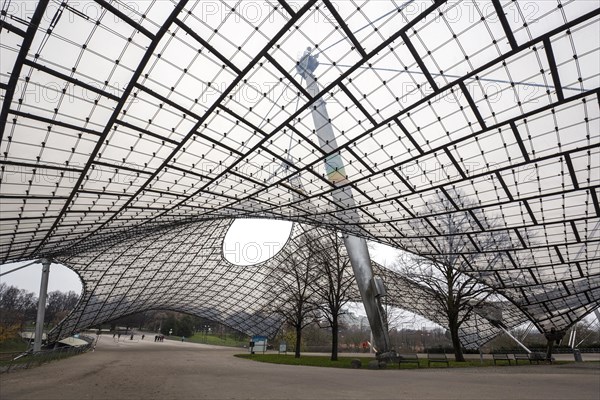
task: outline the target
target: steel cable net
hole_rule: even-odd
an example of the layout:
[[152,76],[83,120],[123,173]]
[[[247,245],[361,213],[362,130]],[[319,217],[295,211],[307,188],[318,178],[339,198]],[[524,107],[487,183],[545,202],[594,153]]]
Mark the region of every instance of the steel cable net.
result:
[[[314,269],[316,260],[311,258],[309,248],[320,247],[320,257],[327,255],[334,263],[336,254],[347,260],[347,256],[342,245],[331,240],[331,230],[303,225],[295,225],[288,241],[281,251],[265,262],[250,266],[233,265],[223,257],[223,242],[232,220],[192,222],[136,232],[126,237],[120,235],[114,240],[105,239],[102,243],[87,249],[76,247],[72,253],[59,256],[57,260],[77,272],[85,285],[82,296],[77,308],[48,335],[52,342],[87,328],[131,314],[150,310],[165,309],[184,312],[217,321],[250,335],[259,334],[273,335],[283,323],[281,315],[276,312],[277,304],[288,303],[286,287],[281,280],[294,280],[294,275],[288,259],[291,255],[299,257],[298,262],[313,263],[308,267]],[[430,291],[398,273],[373,262],[374,271],[385,280],[388,289],[387,304],[416,313],[444,327],[448,325],[444,312],[430,300]],[[478,321],[471,319],[464,323],[460,331],[461,341],[466,348],[477,348],[499,334],[501,330],[484,319]],[[507,327],[514,327],[526,321],[526,316],[510,303],[491,303],[502,310],[502,320]],[[351,300],[361,302],[357,287],[348,293]],[[353,275],[348,260],[341,263],[345,266],[344,274]],[[327,285],[322,276],[317,284]],[[339,245],[338,251],[332,248]]]
[[76,255],[68,255],[56,259],[78,272],[84,284],[82,298],[76,309],[56,328],[49,334],[51,339],[62,338],[82,329],[127,315],[148,310],[163,309],[185,312],[218,321],[247,333],[273,333],[281,323],[280,319],[271,313],[266,314],[267,307],[265,294],[269,287],[265,282],[271,262],[282,262],[277,258],[258,266],[237,266],[226,261],[223,256],[223,240],[232,220],[218,220],[180,224],[136,233],[120,240],[106,241],[88,250],[80,249]]
[[[1,262],[66,255],[102,253],[103,240],[132,232],[158,230],[191,221],[254,216],[325,225],[431,258],[442,255],[442,244],[451,234],[468,246],[467,252],[484,254],[464,270],[505,296],[543,331],[564,330],[600,305],[600,241],[599,10],[594,1],[376,1],[310,1],[218,2],[184,1],[128,2],[99,0],[91,2],[5,0],[1,6],[0,149]],[[338,147],[324,149],[317,141],[311,112],[318,101],[325,100]],[[306,51],[318,58],[317,91],[307,91],[295,66]],[[470,227],[457,234],[445,231],[440,216],[469,213]],[[324,167],[333,156],[344,163],[343,180],[329,181]],[[354,194],[354,206],[334,201],[331,194],[347,188]],[[500,255],[501,262],[490,271],[485,259]],[[490,236],[506,238],[482,250]]]

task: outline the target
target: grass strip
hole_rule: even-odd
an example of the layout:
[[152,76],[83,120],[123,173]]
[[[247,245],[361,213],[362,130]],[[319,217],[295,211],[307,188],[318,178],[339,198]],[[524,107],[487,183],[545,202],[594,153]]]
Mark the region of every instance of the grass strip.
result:
[[[362,365],[362,369],[367,369],[370,361],[375,359],[372,357],[362,357],[358,356],[354,357],[339,357],[337,361],[331,361],[329,356],[325,355],[321,356],[302,356],[296,359],[293,354],[244,354],[237,354],[234,356],[255,361],[277,364],[340,368],[351,368],[351,361],[357,359],[361,361]],[[428,367],[428,362],[426,358],[419,359],[419,366],[415,363],[404,363],[398,366],[398,363],[388,363],[386,369],[406,369],[429,368],[448,368],[445,364],[435,363]],[[481,367],[487,367],[494,366],[493,360],[483,360],[483,364],[478,360],[468,360],[464,362],[449,361],[449,368]],[[498,361],[496,367],[509,366],[508,362]],[[572,363],[569,361],[556,361],[552,364],[567,364]],[[511,367],[515,366],[513,360]],[[521,363],[520,366],[525,364]]]

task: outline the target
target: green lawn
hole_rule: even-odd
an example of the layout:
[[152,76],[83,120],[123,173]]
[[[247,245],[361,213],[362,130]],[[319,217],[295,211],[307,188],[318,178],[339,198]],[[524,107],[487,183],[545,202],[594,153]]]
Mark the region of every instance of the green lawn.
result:
[[[231,337],[227,336],[220,337],[219,335],[206,335],[202,333],[198,333],[193,336],[184,338],[188,342],[199,343],[203,343],[213,345],[233,347],[242,347],[249,343],[246,341],[240,342]],[[172,336],[171,338],[177,338]]]
[[[358,359],[362,362],[362,369],[368,368],[368,363],[374,359],[373,357],[360,357],[362,356],[350,357],[346,356],[340,357],[338,361],[330,361],[329,356],[325,355],[321,356],[303,356],[297,360],[293,354],[284,355],[282,354],[235,354],[236,357],[262,362],[291,365],[297,365],[340,368],[351,368],[351,360]],[[479,360],[468,360],[465,362],[456,362],[451,360],[449,363],[451,368],[454,367],[458,368],[465,367],[485,367],[493,366],[493,360],[484,360],[482,365]],[[446,364],[440,363],[431,364],[431,367],[427,367],[427,358],[419,359],[419,367],[421,368],[447,368]],[[418,368],[416,363],[401,364],[400,369],[414,369]],[[386,369],[399,369],[397,363],[389,363]],[[498,362],[498,366],[508,365],[508,362]],[[560,361],[554,364],[564,364],[570,362]],[[514,360],[511,365],[514,366]]]
[[28,350],[28,343],[20,338],[13,338],[15,339],[10,339],[0,342],[0,353],[11,352],[22,352]]

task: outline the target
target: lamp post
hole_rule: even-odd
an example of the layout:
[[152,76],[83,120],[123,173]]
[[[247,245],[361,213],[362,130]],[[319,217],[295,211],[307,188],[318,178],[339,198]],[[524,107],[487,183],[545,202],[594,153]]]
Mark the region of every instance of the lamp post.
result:
[[468,303],[471,308],[471,311],[474,313],[474,317],[476,333],[478,341],[477,340],[478,345],[478,349],[480,357],[480,364],[483,364],[483,355],[479,341],[478,321],[477,316],[477,311],[476,313],[475,308],[480,302],[476,299],[470,299]]

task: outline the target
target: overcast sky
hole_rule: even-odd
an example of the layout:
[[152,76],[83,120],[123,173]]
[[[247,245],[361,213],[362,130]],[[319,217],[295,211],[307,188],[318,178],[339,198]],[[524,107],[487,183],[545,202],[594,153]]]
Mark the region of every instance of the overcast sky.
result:
[[[38,263],[4,276],[0,277],[0,282],[18,287],[34,293],[38,295],[40,287],[42,265]],[[77,274],[71,270],[59,264],[52,264],[49,277],[48,291],[53,291],[57,290],[64,291],[68,291],[72,290],[81,294],[82,287],[81,282]],[[11,263],[0,266],[0,272],[3,273],[30,262]]]

